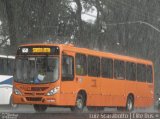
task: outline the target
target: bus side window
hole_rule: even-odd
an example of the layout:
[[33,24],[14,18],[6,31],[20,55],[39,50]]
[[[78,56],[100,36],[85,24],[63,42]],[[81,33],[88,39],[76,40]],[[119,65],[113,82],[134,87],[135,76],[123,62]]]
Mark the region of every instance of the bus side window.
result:
[[114,62],[114,78],[117,79],[121,80],[125,79],[125,65],[124,61],[116,60]]
[[108,58],[102,58],[101,61],[101,65],[102,77],[107,78],[113,78],[113,60]]
[[62,80],[65,81],[69,81],[74,80],[74,60],[72,59],[75,59],[71,56],[63,55],[62,60]]
[[13,59],[8,59],[8,68],[7,73],[8,75],[12,75],[13,73],[13,66],[14,62],[13,64]]
[[76,54],[76,74],[79,75],[86,75],[87,73],[87,65],[86,56],[82,54]]
[[131,62],[126,62],[126,79],[128,80],[135,81],[136,79],[136,64]]
[[10,68],[11,72],[11,76],[13,74],[14,68],[14,59],[11,59],[11,63],[10,61],[11,65],[11,70]]
[[7,75],[11,74],[10,68],[11,70],[11,64],[10,66],[11,62],[10,64],[10,59],[7,58]]
[[0,58],[0,74],[3,75],[7,75],[7,67],[8,69],[7,63],[7,59],[5,58]]
[[7,68],[8,70],[8,59],[4,58],[6,59],[3,59],[4,67],[4,74],[7,75],[8,73]]
[[152,83],[153,81],[152,74],[153,76],[152,71],[152,66],[148,65],[146,68],[146,79],[148,83]]
[[88,74],[89,76],[98,77],[100,76],[100,58],[95,56],[88,56]]
[[144,82],[146,82],[146,66],[143,64],[137,64],[137,81]]
[[4,68],[3,64],[3,60],[4,59],[0,58],[0,75],[3,75],[3,68]]

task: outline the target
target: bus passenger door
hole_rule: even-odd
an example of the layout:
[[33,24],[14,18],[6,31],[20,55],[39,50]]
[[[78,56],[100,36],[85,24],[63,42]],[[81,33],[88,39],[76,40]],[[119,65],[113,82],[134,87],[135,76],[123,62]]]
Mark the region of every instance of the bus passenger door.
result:
[[66,52],[66,53],[62,55],[61,70],[61,77],[62,75],[61,84],[61,97],[60,95],[61,100],[61,104],[64,105],[73,105],[75,103],[76,93],[76,89],[74,77],[75,77],[74,74],[74,54],[71,52]]
[[87,98],[87,105],[92,106],[102,106],[103,104],[102,96],[101,94],[101,90],[100,83],[101,85],[100,70],[100,58],[96,56],[88,55],[88,80],[87,78],[88,82],[88,87],[86,87],[88,93]]

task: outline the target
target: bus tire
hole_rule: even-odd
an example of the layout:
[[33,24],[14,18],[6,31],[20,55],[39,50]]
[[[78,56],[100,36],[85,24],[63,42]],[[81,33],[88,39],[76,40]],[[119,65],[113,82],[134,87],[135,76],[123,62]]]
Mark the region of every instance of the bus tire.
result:
[[81,94],[78,94],[76,99],[75,106],[73,107],[71,107],[71,111],[76,112],[83,112],[85,105],[85,96]]
[[35,111],[38,112],[45,112],[47,110],[47,106],[45,105],[40,105],[36,104],[34,105],[33,106]]
[[132,95],[130,95],[127,97],[126,108],[125,110],[130,112],[134,110],[134,99]]

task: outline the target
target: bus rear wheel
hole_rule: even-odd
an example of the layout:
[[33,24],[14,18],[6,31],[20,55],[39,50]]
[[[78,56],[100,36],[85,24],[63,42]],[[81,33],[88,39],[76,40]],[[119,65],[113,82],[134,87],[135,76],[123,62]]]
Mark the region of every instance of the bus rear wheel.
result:
[[73,107],[71,107],[71,111],[76,112],[83,112],[85,105],[85,98],[82,94],[78,94],[76,99],[75,106]]
[[45,112],[47,108],[47,106],[45,105],[36,105],[38,104],[34,105],[34,110],[37,112]]
[[134,110],[134,100],[133,96],[129,95],[127,99],[126,107],[126,111],[130,111],[129,112]]

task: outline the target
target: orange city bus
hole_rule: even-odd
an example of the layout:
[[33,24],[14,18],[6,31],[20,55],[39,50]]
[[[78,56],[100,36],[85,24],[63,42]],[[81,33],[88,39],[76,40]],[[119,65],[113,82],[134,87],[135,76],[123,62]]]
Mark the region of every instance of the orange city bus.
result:
[[53,106],[70,107],[72,111],[82,112],[85,106],[90,110],[95,109],[102,109],[105,107],[116,107],[121,110],[131,111],[135,108],[144,108],[149,107],[153,105],[154,97],[154,76],[153,63],[150,61],[132,57],[119,55],[111,53],[98,51],[75,47],[69,44],[27,44],[19,47],[17,51],[14,75],[13,90],[13,102],[16,104],[28,104],[34,106],[35,111],[40,112],[44,112],[48,106]]

